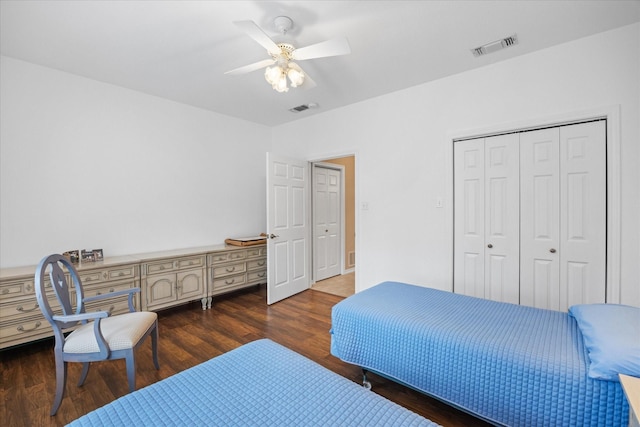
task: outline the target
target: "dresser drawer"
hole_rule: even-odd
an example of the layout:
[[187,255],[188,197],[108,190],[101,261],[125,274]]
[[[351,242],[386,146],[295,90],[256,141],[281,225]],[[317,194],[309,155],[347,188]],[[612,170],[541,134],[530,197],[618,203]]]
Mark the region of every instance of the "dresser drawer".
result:
[[187,269],[191,268],[204,267],[205,263],[205,256],[199,256],[197,257],[193,257],[177,259],[174,264],[178,269]]
[[218,253],[209,254],[209,263],[210,265],[236,261],[243,260],[247,258],[247,250],[232,250],[234,251],[216,252]]
[[180,258],[173,260],[166,260],[155,262],[146,263],[146,275],[149,275],[163,273],[185,269],[203,267],[205,264],[205,255],[200,256]]
[[259,271],[252,271],[247,274],[247,283],[255,282],[258,283],[265,283],[267,279],[267,272],[266,270],[263,270]]
[[[0,284],[0,300],[10,299],[15,297],[28,296],[35,296],[35,286],[34,277],[32,277],[14,280],[5,281]],[[50,280],[47,275],[45,278],[45,292],[52,293],[53,291]],[[68,282],[70,276],[65,275]]]
[[262,269],[266,268],[266,259],[259,259],[255,260],[247,261],[247,270],[251,270]]
[[243,274],[239,274],[241,275],[230,276],[213,280],[213,289],[214,293],[225,290],[225,289],[232,288],[242,285],[246,283],[246,276]]
[[159,262],[155,262],[146,264],[146,275],[155,274],[169,272],[174,270],[174,266],[173,261],[163,261]]
[[46,321],[42,315],[37,316],[33,316],[13,322],[3,322],[0,326],[0,342],[3,348],[4,347],[30,341],[41,338],[53,335],[53,331],[51,325]]
[[260,257],[266,256],[266,248],[267,247],[264,246],[260,247],[255,247],[247,249],[247,258],[251,258]]
[[[137,287],[135,280],[129,280],[127,281],[108,283],[105,285],[96,285],[84,287],[84,298],[107,294],[118,291],[132,288]],[[125,295],[120,297],[124,299],[125,301],[128,297]]]
[[85,286],[92,283],[124,279],[137,277],[138,273],[138,265],[129,265],[127,266],[123,266],[112,268],[79,272],[80,279]]
[[[86,312],[92,312],[105,311],[112,315],[120,314],[129,312],[128,299],[127,297],[119,296],[121,297],[111,298],[107,299],[93,302],[86,304],[85,309]],[[134,300],[134,307],[138,306],[137,305],[136,300]]]
[[[42,315],[42,313],[34,295],[33,297],[23,298],[0,304],[0,319],[2,319],[2,324],[13,319],[23,318],[35,315]],[[51,295],[48,299],[50,305],[53,310],[60,311],[60,304],[55,296]]]
[[246,271],[246,264],[243,262],[239,263],[235,263],[212,268],[213,274],[214,279],[218,277],[231,275],[244,272]]

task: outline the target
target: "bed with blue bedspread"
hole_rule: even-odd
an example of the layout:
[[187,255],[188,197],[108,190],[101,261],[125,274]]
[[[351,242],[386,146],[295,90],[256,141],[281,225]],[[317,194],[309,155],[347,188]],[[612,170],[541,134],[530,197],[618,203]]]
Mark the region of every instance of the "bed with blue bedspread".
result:
[[270,340],[264,339],[249,343],[194,367],[122,397],[72,422],[69,426],[252,426],[418,426],[433,427],[437,425],[294,352]]
[[[333,307],[331,353],[341,359],[430,395],[494,424],[514,426],[622,426],[628,423],[628,405],[615,372],[606,379],[595,379],[596,364],[592,363],[576,318],[572,314],[492,301],[396,282],[385,282],[349,297]],[[640,309],[628,307],[631,317],[623,321],[619,316],[609,324],[604,323],[606,336],[612,336],[612,329],[632,331],[630,342],[635,341],[635,348],[618,350],[612,343],[604,344],[617,352],[628,351],[637,364],[640,357],[639,316]]]

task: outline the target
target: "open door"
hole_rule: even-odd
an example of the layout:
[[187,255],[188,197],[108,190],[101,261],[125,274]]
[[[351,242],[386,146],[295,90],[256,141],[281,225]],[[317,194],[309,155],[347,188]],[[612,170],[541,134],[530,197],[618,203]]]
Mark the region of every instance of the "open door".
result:
[[310,288],[310,210],[309,187],[310,175],[308,162],[267,153],[267,236],[267,259],[268,267],[267,290],[267,304],[271,304]]

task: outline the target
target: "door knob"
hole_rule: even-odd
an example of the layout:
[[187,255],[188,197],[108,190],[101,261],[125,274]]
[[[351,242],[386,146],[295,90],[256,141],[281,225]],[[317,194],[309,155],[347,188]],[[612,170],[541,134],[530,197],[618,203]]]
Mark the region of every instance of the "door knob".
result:
[[493,245],[489,243],[487,246],[489,248],[493,248]]
[[556,253],[556,249],[552,248],[548,251],[551,253]]
[[267,236],[270,239],[274,239],[280,236],[278,235],[276,235],[272,233]]

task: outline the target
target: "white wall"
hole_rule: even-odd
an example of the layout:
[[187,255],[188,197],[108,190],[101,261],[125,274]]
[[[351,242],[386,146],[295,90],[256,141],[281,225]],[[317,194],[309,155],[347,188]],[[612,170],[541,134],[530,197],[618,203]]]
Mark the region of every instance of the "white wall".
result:
[[1,102],[0,109],[0,267],[36,264],[43,255],[73,249],[102,248],[108,256],[222,243],[226,237],[253,235],[265,230],[265,158],[270,136],[269,128],[2,56],[0,74]]
[[[356,272],[357,289],[362,290],[384,280],[397,280],[451,290],[452,240],[452,184],[449,173],[451,135],[475,129],[497,128],[538,119],[543,122],[548,118],[608,106],[619,106],[621,127],[621,243],[620,302],[640,306],[640,179],[639,172],[640,157],[640,23],[629,26],[516,58],[277,127],[273,131],[273,151],[307,159],[318,159],[337,153],[352,152],[356,154],[356,201],[359,207],[366,201],[370,209],[357,211],[356,242],[357,261]],[[436,208],[437,197],[444,197],[445,208]]]

